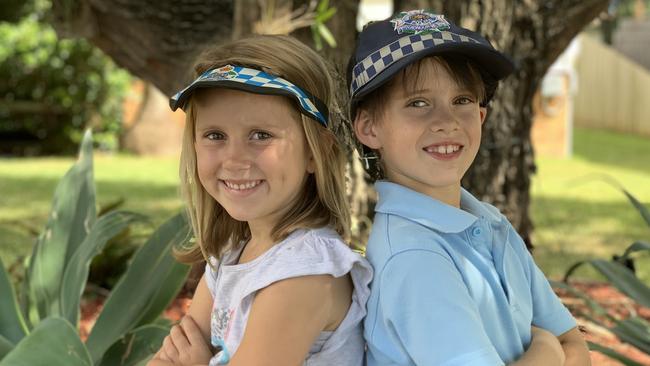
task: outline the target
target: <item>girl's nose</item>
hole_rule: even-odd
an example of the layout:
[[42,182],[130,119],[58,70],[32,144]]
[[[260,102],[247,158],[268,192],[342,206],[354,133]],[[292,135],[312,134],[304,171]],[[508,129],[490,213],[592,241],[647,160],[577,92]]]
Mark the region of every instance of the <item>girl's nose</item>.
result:
[[247,147],[245,143],[236,142],[231,139],[228,144],[226,149],[223,151],[224,155],[224,168],[230,170],[244,170],[250,168],[251,164],[250,154]]

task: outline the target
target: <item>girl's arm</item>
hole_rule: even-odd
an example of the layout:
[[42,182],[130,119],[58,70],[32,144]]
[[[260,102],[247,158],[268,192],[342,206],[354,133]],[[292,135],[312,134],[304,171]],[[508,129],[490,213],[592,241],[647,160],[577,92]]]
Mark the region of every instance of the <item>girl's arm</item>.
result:
[[204,273],[198,284],[193,297],[187,314],[193,318],[198,326],[207,344],[210,344],[210,328],[211,314],[213,302],[213,298],[207,286]]
[[584,366],[591,365],[591,362],[589,350],[583,336],[577,327],[575,327],[558,337],[566,356],[566,360],[565,365],[570,366]]
[[295,366],[302,365],[313,343],[320,333],[328,324],[334,301],[333,290],[335,278],[328,275],[314,275],[291,278],[276,282],[257,292],[251,308],[243,338],[236,352],[228,364],[230,366],[273,366],[282,365]]
[[[180,325],[176,325],[171,329],[170,334],[165,339],[161,348],[147,364],[147,366],[160,366],[173,365],[175,360],[179,365],[181,354],[183,361],[191,361],[190,364],[207,364],[211,356],[211,352],[208,345],[210,344],[210,324],[211,310],[213,299],[208,288],[204,277],[202,277],[196,289],[189,309],[186,318],[182,320]],[[179,352],[179,348],[183,348],[183,352]]]
[[509,364],[512,366],[538,366],[565,365],[565,354],[558,338],[549,331],[536,327],[532,327],[532,337],[530,345],[524,354],[516,362]]

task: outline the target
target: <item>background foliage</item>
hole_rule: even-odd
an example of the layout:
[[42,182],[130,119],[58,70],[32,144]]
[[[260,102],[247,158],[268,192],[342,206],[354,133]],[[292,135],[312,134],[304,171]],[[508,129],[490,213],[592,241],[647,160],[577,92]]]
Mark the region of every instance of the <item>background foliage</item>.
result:
[[94,128],[96,144],[105,149],[114,149],[117,145],[117,137],[121,123],[121,102],[130,78],[128,73],[116,67],[113,62],[94,46],[85,40],[59,40],[47,20],[51,3],[47,0],[38,0],[34,2],[9,2],[7,14],[3,13],[0,23],[0,100],[0,154],[19,155],[72,154],[80,142],[83,130],[90,125]]

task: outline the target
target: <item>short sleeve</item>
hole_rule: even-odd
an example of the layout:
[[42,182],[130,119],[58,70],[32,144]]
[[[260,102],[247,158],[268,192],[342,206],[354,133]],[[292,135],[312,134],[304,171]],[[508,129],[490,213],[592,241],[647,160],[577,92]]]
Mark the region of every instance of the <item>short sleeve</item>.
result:
[[415,249],[396,254],[385,265],[380,276],[380,302],[381,312],[376,321],[384,322],[383,327],[394,334],[388,336],[398,338],[392,342],[399,344],[412,362],[417,365],[504,365],[483,327],[479,312],[460,275],[448,257],[433,251]]
[[530,273],[531,291],[533,302],[533,325],[545,329],[558,336],[577,326],[576,321],[554,292],[543,272],[538,268],[530,254],[526,251],[525,255],[527,260]]

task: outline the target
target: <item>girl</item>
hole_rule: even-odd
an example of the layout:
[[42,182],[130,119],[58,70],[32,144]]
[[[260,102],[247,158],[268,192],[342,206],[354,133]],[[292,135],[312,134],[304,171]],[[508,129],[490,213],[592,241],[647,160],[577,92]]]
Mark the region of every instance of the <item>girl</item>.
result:
[[203,54],[195,65],[197,79],[170,100],[172,109],[183,107],[187,115],[182,149],[180,174],[197,245],[179,254],[179,260],[193,262],[206,258],[208,262],[187,315],[179,325],[174,327],[149,365],[362,365],[364,353],[362,322],[372,274],[369,264],[359,255],[351,251],[341,238],[348,235],[349,216],[344,187],[344,154],[333,133],[327,128],[329,116],[327,105],[333,102],[333,87],[326,66],[317,54],[296,40],[285,36],[255,36],[218,47]]

